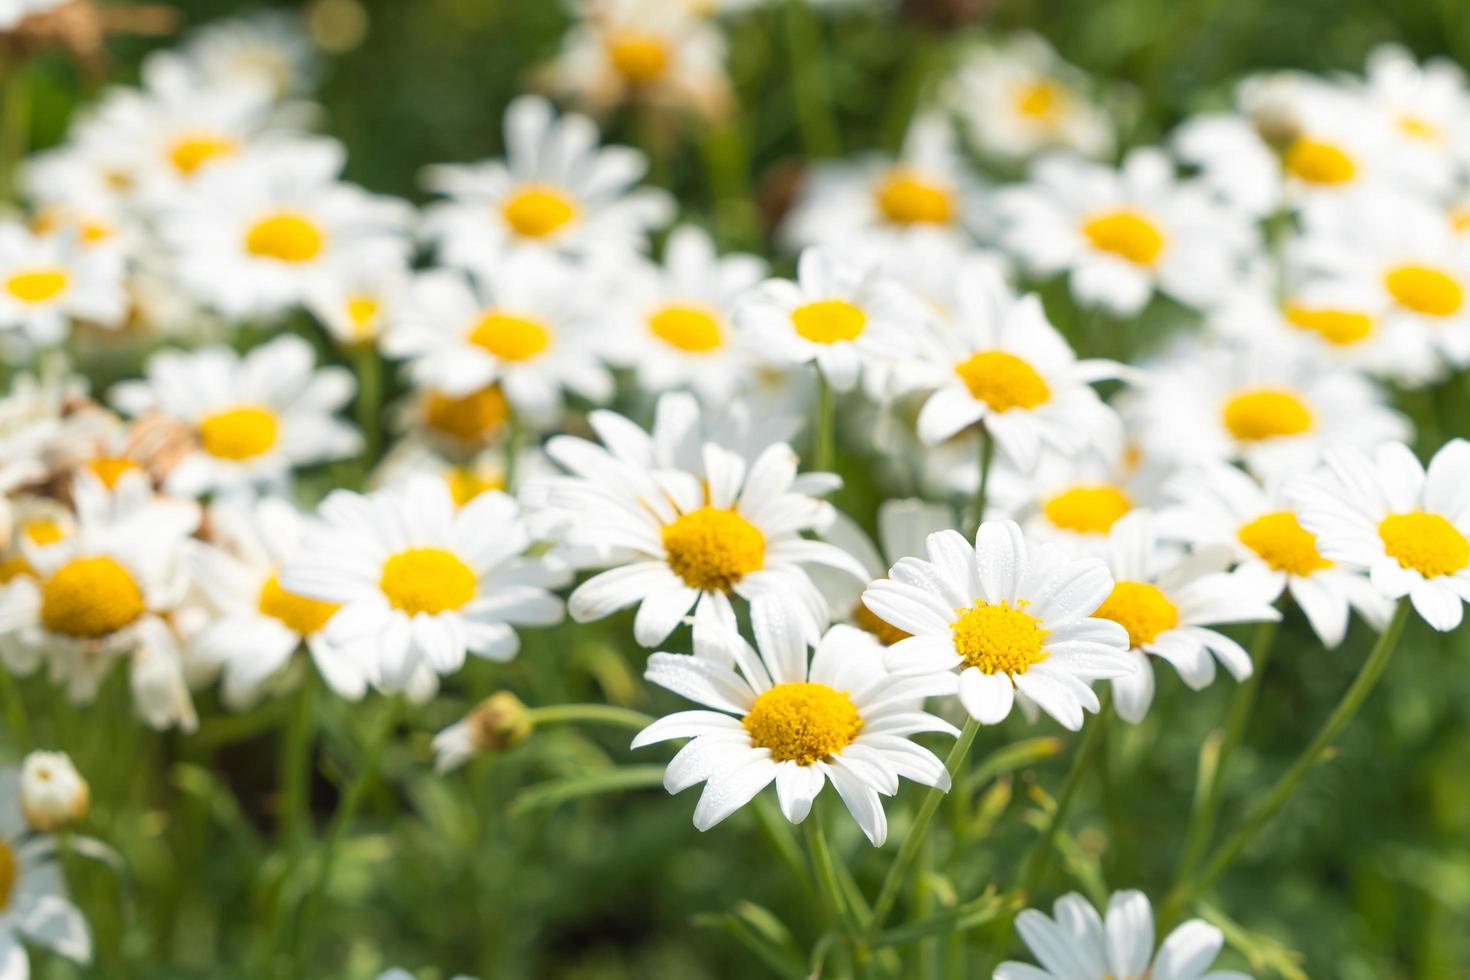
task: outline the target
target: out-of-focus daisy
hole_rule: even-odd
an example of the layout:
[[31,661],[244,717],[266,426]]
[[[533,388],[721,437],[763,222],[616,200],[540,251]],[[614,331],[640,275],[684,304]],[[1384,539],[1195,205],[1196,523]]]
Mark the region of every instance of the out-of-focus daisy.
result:
[[1167,157],[1155,148],[1131,151],[1118,171],[1080,159],[1058,156],[1043,158],[1032,169],[1030,183],[999,191],[995,199],[1002,224],[1002,242],[1036,275],[1069,272],[1072,294],[1080,301],[1126,317],[1141,310],[1156,289],[1188,305],[1203,306],[1217,299],[1238,279],[1257,246],[1255,230],[1241,213],[1222,205],[1199,187],[1178,181]]
[[403,255],[394,250],[375,250],[359,256],[336,274],[320,277],[306,291],[305,304],[339,344],[350,347],[365,344],[376,344],[404,315],[412,279]]
[[950,777],[936,755],[909,740],[920,732],[958,733],[950,724],[921,710],[925,698],[954,692],[953,677],[941,673],[898,679],[884,667],[883,648],[868,634],[844,625],[834,626],[814,643],[757,615],[754,622],[755,650],[735,633],[725,634],[717,617],[697,618],[694,655],[652,654],[645,678],[714,710],[681,711],[654,722],[633,739],[634,749],[673,738],[692,738],[668,765],[665,788],[674,794],[700,782],[706,783],[692,820],[701,832],[721,822],[774,781],[782,813],[794,824],[806,819],[817,796],[829,780],[872,845],[882,846],[888,827],[880,797],[896,794],[901,778],[948,790]]
[[459,721],[436,734],[432,741],[436,772],[442,774],[461,767],[475,755],[486,751],[506,749],[519,743],[531,734],[533,726],[526,707],[515,695],[507,691],[500,691],[485,699]]
[[1222,201],[1253,216],[1266,217],[1281,206],[1284,189],[1284,180],[1280,158],[1248,118],[1234,113],[1222,112],[1200,114],[1187,119],[1171,134],[1169,143],[1176,155],[1198,171],[1201,182]]
[[634,187],[648,169],[644,154],[626,147],[598,147],[598,128],[584,116],[569,114],[557,119],[549,102],[536,96],[521,96],[508,106],[504,121],[506,158],[472,165],[436,165],[425,172],[428,188],[450,199],[428,209],[426,229],[445,261],[474,268],[499,261],[505,251],[534,250],[581,256],[596,252],[615,257],[646,249],[648,232],[670,220],[674,213],[673,202],[663,190]]
[[459,670],[467,653],[497,661],[510,660],[520,648],[515,626],[552,626],[563,618],[562,602],[548,590],[566,583],[565,569],[554,561],[524,555],[531,541],[514,499],[501,492],[487,491],[457,510],[447,485],[430,477],[422,477],[366,495],[334,490],[319,508],[323,526],[313,527],[279,577],[281,586],[295,594],[341,606],[326,626],[324,636],[341,658],[354,662],[384,691],[402,690],[418,673],[449,674]]
[[19,801],[21,812],[29,828],[40,833],[50,833],[86,817],[90,807],[90,793],[89,786],[66,753],[59,751],[33,751],[26,756],[21,766],[19,782]]
[[909,347],[909,335],[926,314],[920,300],[871,262],[821,245],[804,250],[799,258],[796,282],[772,278],[749,292],[738,308],[737,317],[742,329],[750,331],[750,340],[773,362],[784,364],[814,363],[825,379],[839,392],[854,388],[865,365],[881,364],[903,353]]
[[253,486],[282,486],[292,468],[349,456],[361,450],[361,436],[334,414],[351,399],[355,385],[351,373],[335,365],[314,370],[312,347],[300,338],[285,334],[241,356],[227,347],[209,347],[190,352],[164,350],[148,358],[145,380],[119,383],[110,394],[118,408],[133,417],[156,411],[190,425],[198,440],[198,447],[177,463],[167,476],[170,491],[192,497],[211,491],[231,491]]
[[1044,447],[1072,454],[1091,446],[1112,454],[1121,448],[1122,430],[1117,414],[1101,401],[1088,382],[1117,375],[1118,365],[1102,361],[1078,361],[1060,334],[1050,324],[1036,295],[1017,297],[996,274],[977,269],[967,280],[955,285],[952,319],[927,323],[916,335],[919,361],[914,368],[914,387],[932,389],[917,418],[918,437],[927,445],[937,445],[978,422],[1017,468],[1027,472],[1034,468]]
[[1449,189],[1464,165],[1467,144],[1462,121],[1470,111],[1470,92],[1464,71],[1453,62],[1442,58],[1428,60],[1421,65],[1406,48],[1386,43],[1369,52],[1361,95],[1369,107],[1382,115],[1391,134],[1396,167],[1406,186],[1438,195]]
[[1118,715],[1131,723],[1141,722],[1151,704],[1155,685],[1150,655],[1168,660],[1191,689],[1200,690],[1212,683],[1216,675],[1215,660],[1219,660],[1238,682],[1252,675],[1251,657],[1237,642],[1207,626],[1277,620],[1281,615],[1271,604],[1281,590],[1281,582],[1265,568],[1250,567],[1226,573],[1230,552],[1203,552],[1189,556],[1161,543],[1154,514],[1140,510],[1117,521],[1112,530],[1104,553],[1114,580],[1113,590],[1092,614],[1116,622],[1127,630],[1133,671],[1113,678],[1112,685]]
[[1308,203],[1370,188],[1382,188],[1402,183],[1398,171],[1406,160],[1396,149],[1394,135],[1385,120],[1366,106],[1356,95],[1314,80],[1297,87],[1290,104],[1292,130],[1280,149],[1287,198],[1296,203]]
[[958,696],[971,717],[986,725],[1004,721],[1017,699],[1039,707],[1069,730],[1080,729],[1086,711],[1098,712],[1100,704],[1090,685],[1093,680],[1122,676],[1133,668],[1125,654],[1129,638],[1118,623],[1091,617],[1114,585],[1105,565],[1096,558],[1072,559],[1054,544],[1031,548],[1014,521],[987,521],[979,528],[973,548],[956,530],[937,532],[927,539],[928,559],[906,558],[893,565],[888,578],[872,583],[862,597],[869,610],[888,624],[912,635],[888,647],[884,664],[898,676],[958,672]]
[[1052,918],[1034,909],[1025,909],[1017,915],[1016,930],[1042,967],[1008,961],[997,967],[992,980],[1123,980],[1146,977],[1150,980],[1252,980],[1247,974],[1210,969],[1225,941],[1221,930],[1198,918],[1184,922],[1167,935],[1154,955],[1155,925],[1148,897],[1137,891],[1119,891],[1110,897],[1105,921],[1081,895],[1072,893],[1060,897],[1054,905]]
[[0,771],[0,866],[7,872],[0,879],[0,906],[5,912],[0,918],[0,965],[7,980],[26,980],[30,976],[29,955],[24,944],[34,944],[84,966],[91,964],[92,942],[87,920],[69,898],[54,839],[44,834],[31,834],[22,818],[20,776],[15,768]]
[[1427,470],[1402,443],[1384,443],[1372,456],[1360,449],[1344,446],[1327,452],[1321,472],[1289,488],[1303,527],[1316,536],[1318,548],[1326,559],[1369,571],[1371,584],[1391,600],[1408,596],[1419,614],[1436,630],[1446,631],[1458,628],[1463,616],[1462,602],[1470,600],[1470,442],[1454,438],[1435,454]]
[[1331,648],[1340,644],[1347,630],[1350,610],[1355,608],[1376,630],[1384,627],[1392,607],[1358,570],[1345,568],[1321,556],[1315,536],[1303,528],[1279,482],[1264,486],[1234,467],[1216,464],[1184,474],[1171,483],[1170,494],[1179,502],[1161,515],[1161,525],[1169,536],[1191,543],[1197,549],[1227,547],[1241,568],[1254,576],[1268,576],[1275,584],[1268,591],[1272,601],[1288,590],[1325,646]]
[[304,93],[310,89],[320,68],[320,56],[305,32],[299,17],[284,11],[257,11],[247,16],[215,20],[194,29],[185,38],[179,54],[209,86],[249,86],[260,90],[273,100]]
[[1070,150],[1096,159],[1109,155],[1114,145],[1113,125],[1088,91],[1089,79],[1081,72],[1060,58],[1042,38],[1025,32],[1012,36],[999,45],[980,47],[963,62],[950,83],[946,101],[957,111],[975,147],[983,154],[1018,159],[1049,149]]
[[407,236],[412,213],[406,202],[367,193],[338,179],[346,156],[342,147],[333,141],[314,139],[264,149],[200,175],[187,192],[179,195],[160,219],[161,233],[173,253],[178,276],[185,287],[229,317],[273,316],[305,301],[318,288],[380,251],[405,261],[411,245]]
[[968,241],[978,225],[979,189],[956,145],[952,123],[944,116],[931,113],[916,118],[896,159],[875,155],[848,162],[816,165],[803,182],[801,196],[783,225],[783,240],[794,250],[818,244],[849,249],[867,244],[899,246],[916,237],[941,236],[957,243]]
[[596,402],[606,402],[613,395],[613,381],[599,354],[605,343],[588,303],[592,280],[566,263],[549,257],[523,256],[478,271],[474,276],[443,269],[421,274],[412,285],[401,317],[384,338],[383,349],[391,356],[409,358],[408,373],[415,384],[458,399],[495,384],[516,411],[543,425],[553,422],[563,406],[563,388]]
[[50,346],[65,340],[70,324],[81,320],[102,327],[117,327],[126,312],[126,298],[122,284],[123,267],[116,254],[86,249],[72,234],[37,236],[15,223],[0,223],[0,338],[8,331],[18,331],[32,344]]
[[1243,460],[1257,474],[1275,476],[1312,465],[1325,447],[1342,444],[1371,447],[1387,439],[1400,438],[1409,430],[1407,420],[1384,404],[1383,395],[1371,381],[1348,369],[1330,369],[1316,360],[1293,356],[1290,348],[1266,346],[1241,347],[1189,344],[1147,367],[1147,380],[1138,388],[1138,397],[1125,408],[1125,414],[1136,419],[1145,452],[1180,464]]
[[633,367],[641,386],[647,391],[660,392],[687,387],[714,401],[728,398],[745,385],[755,365],[754,352],[732,325],[731,316],[736,300],[765,276],[766,265],[760,258],[744,254],[718,255],[708,234],[693,226],[680,226],[669,235],[661,266],[639,260],[618,271],[617,338],[607,349],[610,360]]

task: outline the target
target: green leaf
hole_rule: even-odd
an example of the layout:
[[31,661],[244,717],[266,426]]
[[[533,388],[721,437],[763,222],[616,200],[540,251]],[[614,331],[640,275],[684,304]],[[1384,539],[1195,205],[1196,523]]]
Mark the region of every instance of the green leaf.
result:
[[643,765],[617,768],[555,780],[530,787],[519,794],[508,808],[508,815],[518,817],[537,810],[555,806],[577,798],[627,790],[651,788],[663,785],[664,767],[656,765]]
[[991,889],[971,901],[928,917],[882,932],[874,940],[874,947],[881,947],[905,944],[929,937],[965,932],[995,920],[1003,914],[1020,908],[1021,901],[1018,895],[996,893]]

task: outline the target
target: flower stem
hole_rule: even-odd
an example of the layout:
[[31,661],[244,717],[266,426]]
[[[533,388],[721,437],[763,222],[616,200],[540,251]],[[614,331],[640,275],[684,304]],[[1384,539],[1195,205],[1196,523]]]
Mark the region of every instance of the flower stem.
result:
[[[924,798],[914,822],[884,880],[869,923],[870,932],[877,933],[891,912],[904,881],[909,867],[916,857],[945,791],[938,788],[930,788]],[[968,755],[980,727],[980,723],[972,718],[968,720],[946,759],[945,766],[952,779]]]
[[307,663],[305,667],[286,728],[282,736],[278,764],[280,800],[279,817],[279,835],[287,841],[290,862],[294,864],[309,833],[309,795],[311,775],[310,758],[312,741],[315,733],[315,673]]
[[[855,943],[856,933],[852,915],[842,895],[833,856],[829,847],[822,821],[818,812],[811,812],[803,823],[808,850],[818,891],[830,926],[843,936],[843,941],[836,946],[849,959]],[[851,975],[850,970],[842,969],[838,974],[844,976]]]
[[1271,790],[1238,826],[1234,833],[1214,852],[1202,870],[1175,887],[1163,908],[1160,919],[1161,929],[1167,930],[1180,916],[1197,895],[1220,877],[1255,836],[1283,806],[1304,778],[1321,760],[1324,751],[1358,712],[1381,677],[1396,648],[1410,611],[1409,598],[1401,598],[1390,621],[1364,662],[1352,684],[1307,747]]
[[0,106],[0,200],[12,201],[18,198],[19,192],[16,179],[19,166],[27,151],[29,140],[31,116],[31,93],[30,74],[20,57],[12,52],[5,59],[8,63],[0,66]]
[[785,28],[791,75],[791,86],[795,99],[797,120],[803,146],[809,159],[833,156],[839,151],[838,129],[831,110],[830,92],[825,74],[826,64],[818,19],[806,0],[787,0],[785,7]]
[[358,387],[356,406],[356,419],[364,437],[363,459],[365,464],[365,470],[370,472],[378,459],[381,445],[382,385],[382,361],[376,346],[372,343],[362,343],[353,348]]
[[605,724],[637,730],[645,728],[656,720],[651,716],[634,710],[611,705],[593,704],[563,704],[530,709],[526,713],[528,719],[535,725],[583,722]]
[[813,467],[816,471],[825,472],[831,471],[835,463],[835,393],[831,385],[818,367],[817,371],[818,387]]
[[983,424],[978,427],[979,446],[978,473],[977,485],[972,504],[972,527],[976,533],[984,519],[987,504],[988,482],[994,455],[994,441]]
[[1105,694],[1100,711],[1085,728],[1053,811],[1044,831],[1023,864],[1018,889],[1027,896],[1041,883],[1049,867],[1057,834],[1064,823],[1082,779],[1099,748],[1111,720],[1112,710],[1110,694]]

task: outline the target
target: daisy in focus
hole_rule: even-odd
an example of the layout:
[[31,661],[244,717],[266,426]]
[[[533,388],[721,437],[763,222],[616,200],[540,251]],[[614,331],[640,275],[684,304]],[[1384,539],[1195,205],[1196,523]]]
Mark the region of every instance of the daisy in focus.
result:
[[73,323],[83,321],[106,328],[119,326],[128,307],[123,287],[123,257],[113,251],[88,249],[74,234],[36,236],[17,223],[0,222],[0,344],[12,333],[20,335],[29,346],[54,346],[65,340]]
[[672,794],[701,782],[705,784],[692,819],[701,832],[723,821],[774,781],[782,814],[794,824],[806,819],[818,794],[830,782],[863,832],[875,848],[885,842],[888,828],[880,797],[896,794],[901,778],[947,790],[951,780],[939,758],[910,739],[923,731],[958,735],[951,724],[921,710],[925,698],[954,692],[953,678],[944,674],[898,678],[885,669],[882,647],[865,632],[838,624],[813,643],[759,615],[754,618],[755,649],[736,633],[725,633],[715,617],[698,616],[692,656],[657,652],[649,658],[646,680],[705,705],[705,709],[677,712],[657,720],[633,738],[633,749],[675,738],[691,738],[668,765],[663,785]]
[[876,617],[911,636],[888,647],[884,665],[899,677],[959,672],[957,693],[969,716],[983,724],[997,724],[1009,716],[1016,701],[1040,708],[1070,731],[1081,729],[1085,711],[1098,712],[1100,704],[1090,685],[1094,680],[1121,677],[1135,668],[1126,657],[1128,633],[1114,621],[1090,617],[1108,596],[1114,582],[1099,559],[1071,559],[1057,545],[1031,547],[1014,521],[987,521],[979,527],[973,547],[955,530],[932,533],[926,542],[927,559],[905,558],[891,568],[888,578],[871,583],[861,600]]
[[1368,571],[1372,585],[1388,599],[1410,598],[1414,608],[1434,630],[1449,631],[1461,625],[1464,601],[1470,600],[1470,442],[1454,438],[1437,451],[1426,469],[1403,443],[1385,443],[1372,453],[1346,446],[1328,452],[1318,473],[1291,487],[1291,497],[1305,529],[1316,536],[1318,547],[1326,559]]

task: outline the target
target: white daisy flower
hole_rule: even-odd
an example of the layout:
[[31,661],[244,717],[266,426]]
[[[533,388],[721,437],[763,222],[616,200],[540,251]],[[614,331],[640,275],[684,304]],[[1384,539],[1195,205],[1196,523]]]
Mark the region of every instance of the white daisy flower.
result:
[[20,776],[15,768],[0,771],[0,868],[6,869],[0,881],[0,975],[9,980],[26,980],[31,975],[26,944],[34,944],[84,966],[91,964],[92,940],[86,919],[69,897],[54,838],[45,834],[30,834],[20,809]]
[[459,671],[467,653],[495,661],[511,660],[520,648],[515,626],[551,626],[562,620],[563,603],[547,589],[561,587],[568,577],[559,562],[524,555],[531,541],[514,499],[498,491],[483,492],[457,511],[448,487],[438,479],[422,477],[365,495],[339,490],[329,495],[319,509],[322,526],[311,528],[296,556],[281,572],[280,585],[294,594],[342,606],[326,625],[324,636],[340,657],[361,666],[375,685],[388,692],[402,690],[420,673],[443,675]]
[[413,211],[404,201],[370,194],[339,180],[346,151],[335,141],[312,138],[261,150],[200,175],[160,216],[160,233],[172,252],[179,280],[188,290],[229,317],[273,317],[303,302],[319,288],[379,251],[406,261],[411,245],[407,234]]
[[955,287],[953,318],[948,321],[929,321],[916,335],[918,361],[912,365],[914,386],[933,390],[920,411],[916,425],[921,441],[931,447],[980,422],[1005,455],[1023,472],[1034,469],[1044,447],[1072,454],[1092,446],[1113,453],[1121,447],[1122,427],[1117,415],[1089,387],[1089,382],[1118,375],[1119,366],[1108,361],[1078,361],[1062,337],[1047,320],[1038,296],[1017,297],[997,274],[979,268]]
[[587,296],[596,292],[584,271],[549,257],[523,256],[468,274],[444,268],[420,274],[410,288],[402,316],[383,339],[383,349],[389,356],[408,358],[407,372],[414,384],[458,399],[496,384],[512,408],[538,424],[551,425],[563,411],[563,388],[599,404],[613,396],[613,380],[599,353],[606,343]]
[[211,491],[236,491],[250,487],[283,486],[293,468],[350,456],[361,450],[361,436],[334,414],[351,399],[356,385],[351,374],[338,366],[313,370],[314,352],[300,337],[282,335],[242,356],[222,345],[186,352],[164,350],[148,358],[145,380],[119,383],[111,392],[111,400],[122,412],[135,417],[154,411],[189,425],[199,443],[168,472],[167,487],[174,493],[195,497]]
[[1276,477],[1312,465],[1327,446],[1345,444],[1371,447],[1387,439],[1400,438],[1410,429],[1406,419],[1384,404],[1384,395],[1371,381],[1348,369],[1330,369],[1317,360],[1294,356],[1291,348],[1269,345],[1249,347],[1185,344],[1164,358],[1147,366],[1147,379],[1124,410],[1129,419],[1135,419],[1145,453],[1180,464],[1243,461],[1258,475]]
[[1460,626],[1463,601],[1470,600],[1470,442],[1454,438],[1437,451],[1426,470],[1403,443],[1384,443],[1372,456],[1360,449],[1345,446],[1328,452],[1318,475],[1292,486],[1292,498],[1304,528],[1315,535],[1324,558],[1368,571],[1373,586],[1391,600],[1409,596],[1415,609],[1435,630],[1448,631]]
[[1168,934],[1154,955],[1155,927],[1151,906],[1146,896],[1137,891],[1119,891],[1111,896],[1104,920],[1080,894],[1070,893],[1056,900],[1051,918],[1033,908],[1021,911],[1015,923],[1020,936],[1042,967],[1012,961],[1000,964],[993,974],[993,980],[1218,980],[1253,980],[1244,973],[1209,969],[1225,942],[1221,930],[1198,918],[1184,922]]
[[1161,542],[1154,514],[1140,510],[1119,520],[1112,529],[1104,555],[1115,583],[1111,592],[1092,614],[1119,624],[1127,631],[1133,670],[1111,680],[1117,714],[1130,723],[1141,722],[1151,704],[1155,689],[1151,655],[1168,660],[1191,689],[1201,690],[1214,682],[1217,658],[1238,682],[1252,675],[1251,657],[1236,641],[1207,626],[1280,620],[1280,614],[1271,604],[1281,591],[1281,582],[1264,567],[1249,566],[1234,572],[1225,572],[1231,558],[1228,550],[1200,552],[1189,556]]
[[1408,160],[1399,150],[1397,137],[1387,121],[1355,93],[1333,88],[1315,79],[1296,86],[1289,99],[1290,128],[1280,149],[1286,196],[1291,202],[1302,204],[1348,194],[1364,188],[1406,187],[1413,183],[1404,171]]
[[1280,157],[1248,117],[1231,112],[1197,114],[1183,121],[1170,135],[1169,146],[1180,159],[1198,171],[1200,181],[1222,202],[1256,218],[1265,218],[1282,206],[1285,179]]
[[552,251],[563,255],[620,254],[645,251],[648,233],[673,218],[673,201],[663,190],[634,187],[648,169],[642,153],[626,147],[598,147],[598,128],[583,115],[569,114],[557,119],[550,103],[537,96],[520,96],[507,107],[504,124],[506,159],[470,165],[439,165],[428,168],[424,179],[430,189],[450,199],[428,209],[426,229],[445,262],[476,268],[499,261],[505,251]]
[[1001,44],[978,48],[962,62],[949,84],[945,100],[959,115],[974,146],[983,154],[1018,160],[1049,149],[1068,150],[1093,158],[1107,157],[1114,149],[1113,123],[1088,91],[1090,82],[1085,74],[1061,59],[1044,39],[1028,32],[1010,36]]
[[1272,602],[1287,590],[1326,648],[1333,648],[1343,642],[1351,609],[1356,609],[1377,631],[1385,628],[1392,607],[1358,570],[1345,568],[1321,556],[1315,536],[1303,528],[1279,481],[1264,486],[1234,467],[1217,464],[1183,474],[1171,483],[1170,494],[1179,502],[1159,515],[1168,536],[1190,543],[1197,550],[1227,547],[1241,569],[1275,583],[1267,591]]
[[191,639],[191,652],[200,664],[223,673],[222,699],[233,710],[242,710],[256,703],[299,648],[305,647],[328,686],[341,697],[355,700],[363,696],[372,677],[371,665],[341,654],[326,639],[325,630],[339,605],[295,594],[281,586],[281,569],[300,555],[309,520],[284,499],[268,496],[257,501],[227,500],[211,506],[207,523],[211,544],[197,543],[190,556],[193,579],[214,610],[209,624]]
[[834,626],[814,643],[759,614],[753,618],[755,649],[713,617],[697,616],[694,655],[652,654],[645,678],[714,710],[681,711],[654,722],[633,739],[633,749],[674,738],[691,738],[670,763],[663,782],[671,794],[705,782],[692,822],[702,832],[720,823],[774,781],[781,810],[792,824],[805,821],[817,796],[829,780],[872,845],[883,845],[888,828],[880,797],[897,793],[900,778],[947,790],[951,778],[935,754],[910,740],[920,732],[959,733],[947,722],[922,710],[924,698],[953,693],[953,677],[941,674],[897,679],[884,666],[883,648],[870,635],[844,625]]
[[304,300],[308,309],[339,344],[350,347],[365,344],[375,344],[405,316],[412,278],[406,258],[396,250],[374,250],[357,258],[337,274],[320,277],[308,287]]
[[1419,64],[1409,50],[1395,44],[1382,44],[1370,51],[1361,93],[1368,106],[1383,116],[1392,138],[1396,169],[1402,173],[1405,185],[1440,195],[1452,186],[1463,167],[1470,145],[1463,132],[1463,121],[1470,112],[1470,91],[1464,71],[1450,59],[1438,58]]
[[72,234],[37,236],[16,223],[0,223],[0,337],[13,330],[21,334],[30,345],[54,346],[66,338],[70,324],[81,321],[108,328],[119,326],[128,307],[123,286],[123,267],[116,252],[88,249]]
[[824,378],[839,392],[854,388],[864,367],[878,367],[904,353],[910,345],[909,336],[927,314],[921,302],[871,260],[846,255],[828,247],[810,247],[800,254],[796,281],[770,279],[750,291],[737,309],[737,320],[750,339],[773,363],[790,365],[814,362]]
[[891,567],[889,578],[871,583],[862,600],[877,617],[912,636],[889,647],[884,660],[889,670],[901,676],[958,672],[958,696],[970,716],[984,724],[998,724],[1008,716],[1016,700],[1040,707],[1070,731],[1081,728],[1085,711],[1098,712],[1100,704],[1090,682],[1129,673],[1126,631],[1115,622],[1090,617],[1114,585],[1106,567],[1098,558],[1072,559],[1054,544],[1031,548],[1014,521],[987,521],[980,526],[973,547],[955,530],[932,533],[926,543],[928,559],[906,558]]
[[1223,206],[1199,186],[1178,181],[1164,152],[1147,148],[1131,151],[1118,171],[1080,159],[1053,155],[1039,160],[1031,170],[1031,182],[997,192],[996,201],[1002,227],[1001,241],[1035,275],[1048,276],[1068,271],[1072,294],[1083,304],[1099,306],[1124,317],[1141,311],[1156,289],[1190,306],[1208,306],[1233,285],[1259,247],[1255,230],[1242,213]]
[[209,86],[247,86],[263,91],[273,100],[303,94],[311,88],[320,70],[320,53],[304,30],[301,18],[285,11],[256,11],[247,16],[215,20],[191,30],[185,38],[179,53]]
[[645,391],[660,392],[687,387],[712,400],[726,400],[747,384],[755,365],[755,355],[743,335],[733,329],[732,316],[736,300],[767,274],[764,260],[745,254],[718,255],[708,233],[688,225],[675,228],[667,240],[661,266],[633,258],[607,276],[619,286],[612,318],[616,321],[616,340],[609,346],[608,357],[635,370],[639,384]]

